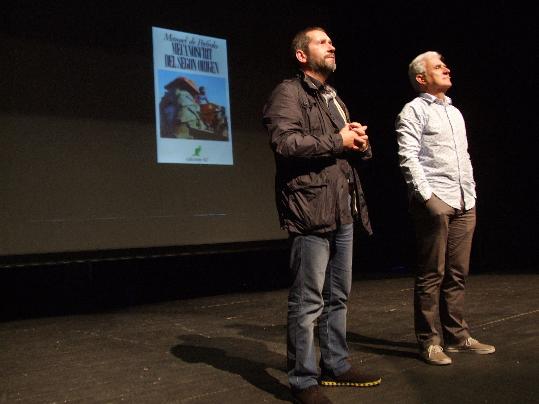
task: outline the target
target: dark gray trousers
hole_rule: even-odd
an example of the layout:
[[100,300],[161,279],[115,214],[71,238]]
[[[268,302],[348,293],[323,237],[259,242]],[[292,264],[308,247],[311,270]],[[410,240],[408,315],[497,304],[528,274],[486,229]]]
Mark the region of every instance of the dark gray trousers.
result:
[[411,213],[415,225],[417,248],[417,265],[414,289],[414,321],[416,337],[420,347],[424,348],[432,344],[441,345],[442,343],[436,324],[438,317],[442,328],[444,344],[458,343],[470,336],[468,326],[464,319],[465,280],[468,275],[472,240],[476,222],[476,214],[475,207],[466,211],[453,208],[434,195],[425,203],[412,200]]

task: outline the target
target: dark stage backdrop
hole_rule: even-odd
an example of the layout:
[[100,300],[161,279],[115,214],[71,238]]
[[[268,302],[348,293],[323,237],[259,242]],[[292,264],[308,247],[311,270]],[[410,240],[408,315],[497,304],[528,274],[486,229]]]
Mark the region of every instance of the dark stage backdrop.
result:
[[[412,235],[408,220],[405,187],[397,165],[393,120],[404,104],[414,96],[406,78],[407,63],[419,52],[438,49],[453,69],[454,87],[449,94],[466,117],[479,197],[479,219],[473,258],[483,266],[517,261],[530,263],[537,257],[531,218],[537,218],[531,191],[537,184],[533,144],[538,130],[528,93],[536,86],[536,23],[531,20],[531,11],[506,1],[440,4],[363,1],[353,11],[310,2],[239,2],[225,5],[155,1],[129,6],[112,2],[78,2],[47,4],[20,1],[4,10],[0,27],[1,70],[0,87],[0,256],[245,242],[283,239],[286,235],[278,228],[273,191],[274,163],[260,119],[263,104],[275,84],[293,73],[287,50],[292,36],[299,28],[318,24],[327,28],[337,48],[337,71],[331,80],[351,110],[352,118],[368,125],[376,157],[362,173],[375,232],[365,253],[379,266],[400,266],[412,259]],[[226,39],[228,53],[234,164],[230,166],[157,164],[151,33],[152,26]]]

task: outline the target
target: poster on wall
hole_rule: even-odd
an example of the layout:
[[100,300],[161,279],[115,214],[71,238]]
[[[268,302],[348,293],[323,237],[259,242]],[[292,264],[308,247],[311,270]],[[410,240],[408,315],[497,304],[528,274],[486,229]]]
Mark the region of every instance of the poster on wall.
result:
[[232,139],[226,40],[156,27],[152,27],[157,151],[157,163],[202,164],[233,165]]

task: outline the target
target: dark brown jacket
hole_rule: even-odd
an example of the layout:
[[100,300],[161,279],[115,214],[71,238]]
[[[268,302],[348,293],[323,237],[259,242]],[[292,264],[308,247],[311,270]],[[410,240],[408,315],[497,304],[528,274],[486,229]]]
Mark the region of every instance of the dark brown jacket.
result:
[[[276,166],[276,202],[282,228],[292,233],[307,234],[313,233],[320,234],[335,230],[339,224],[348,224],[355,220],[361,222],[366,232],[372,234],[367,208],[357,170],[360,160],[372,158],[371,148],[362,153],[345,153],[339,129],[331,118],[328,108],[317,86],[301,72],[296,78],[283,81],[274,90],[264,108],[263,115],[263,122],[269,133],[271,146],[275,156]],[[348,112],[343,102],[337,96],[337,100],[345,112],[349,123]]]

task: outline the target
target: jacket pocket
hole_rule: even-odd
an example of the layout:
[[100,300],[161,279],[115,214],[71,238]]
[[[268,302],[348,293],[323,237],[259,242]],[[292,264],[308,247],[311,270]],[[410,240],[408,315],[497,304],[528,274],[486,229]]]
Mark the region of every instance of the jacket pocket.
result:
[[317,137],[321,137],[324,132],[319,108],[314,100],[309,98],[300,103],[301,107],[304,124],[307,133],[312,136]]
[[309,184],[304,184],[295,181],[294,185],[290,184],[288,188],[288,201],[290,217],[289,218],[296,228],[303,232],[310,232],[320,230],[326,230],[334,224],[335,208],[334,198],[328,188],[327,183]]

